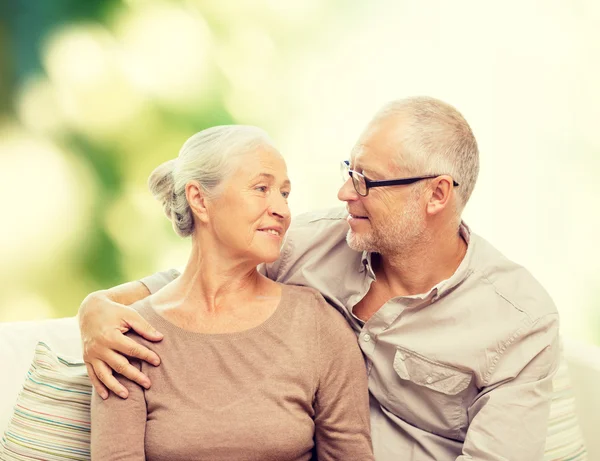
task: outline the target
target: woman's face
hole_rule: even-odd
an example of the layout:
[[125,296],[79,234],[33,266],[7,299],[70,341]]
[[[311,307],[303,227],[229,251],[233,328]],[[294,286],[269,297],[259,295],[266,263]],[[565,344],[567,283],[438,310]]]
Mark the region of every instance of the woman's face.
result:
[[250,259],[257,263],[276,261],[279,257],[281,245],[290,223],[290,212],[287,201],[291,188],[284,159],[273,147],[262,147],[239,158],[237,169],[225,182],[221,193],[207,205],[209,217],[208,225],[217,241],[229,252],[229,256],[235,258]]

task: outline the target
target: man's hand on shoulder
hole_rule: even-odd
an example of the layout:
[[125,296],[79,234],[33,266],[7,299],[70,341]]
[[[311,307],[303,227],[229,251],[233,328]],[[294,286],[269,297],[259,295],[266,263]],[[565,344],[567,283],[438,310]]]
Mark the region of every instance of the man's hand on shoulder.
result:
[[136,311],[126,305],[145,298],[150,294],[147,288],[140,282],[130,282],[110,289],[94,292],[86,297],[79,308],[78,317],[83,347],[83,356],[91,382],[98,393],[105,400],[108,396],[108,389],[123,398],[127,398],[128,392],[113,375],[114,371],[146,388],[151,386],[150,380],[136,367],[130,364],[126,356],[137,358],[157,366],[161,361],[156,354],[124,334],[131,329],[149,341],[160,341],[163,335],[157,331]]

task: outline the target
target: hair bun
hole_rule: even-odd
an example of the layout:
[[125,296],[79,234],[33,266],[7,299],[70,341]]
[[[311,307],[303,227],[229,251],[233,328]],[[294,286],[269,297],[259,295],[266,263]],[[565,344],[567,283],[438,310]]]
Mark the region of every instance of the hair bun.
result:
[[158,166],[151,174],[148,180],[148,186],[155,199],[162,203],[164,212],[170,220],[172,217],[172,205],[175,199],[173,170],[175,165],[175,159],[171,159]]

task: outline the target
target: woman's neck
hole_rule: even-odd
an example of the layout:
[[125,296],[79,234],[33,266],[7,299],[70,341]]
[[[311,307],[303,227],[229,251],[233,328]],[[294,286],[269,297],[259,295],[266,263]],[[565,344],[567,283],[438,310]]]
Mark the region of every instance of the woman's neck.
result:
[[184,306],[193,306],[200,307],[207,312],[216,312],[223,308],[253,301],[259,297],[272,295],[273,283],[258,272],[256,262],[246,259],[235,258],[219,245],[211,244],[200,245],[197,241],[193,240],[191,254],[183,273],[173,282],[159,292],[156,300],[168,308],[172,308]]

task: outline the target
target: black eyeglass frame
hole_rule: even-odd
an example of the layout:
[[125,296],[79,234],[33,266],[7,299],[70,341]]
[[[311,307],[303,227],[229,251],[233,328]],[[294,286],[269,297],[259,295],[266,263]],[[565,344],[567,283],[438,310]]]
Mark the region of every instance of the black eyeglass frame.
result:
[[[422,176],[405,178],[401,178],[385,180],[370,180],[363,174],[350,169],[350,164],[348,160],[343,160],[342,165],[352,180],[353,186],[358,194],[364,197],[368,195],[370,188],[400,185],[408,185],[423,180],[436,178],[443,175],[442,174]],[[366,190],[365,194],[360,193],[353,175],[361,176],[364,179]],[[453,179],[453,186],[457,188],[460,184]]]

